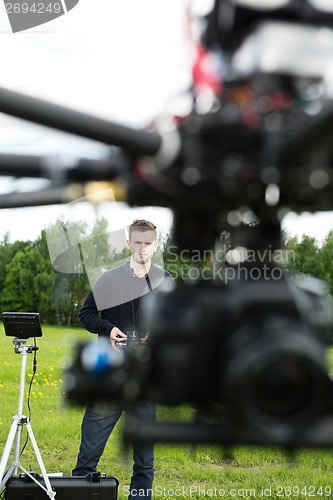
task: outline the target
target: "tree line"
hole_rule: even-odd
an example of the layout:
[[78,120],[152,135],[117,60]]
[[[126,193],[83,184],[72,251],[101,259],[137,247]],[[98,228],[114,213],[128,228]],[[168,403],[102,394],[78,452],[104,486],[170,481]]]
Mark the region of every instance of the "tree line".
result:
[[[7,233],[0,242],[0,303],[2,311],[39,311],[42,323],[54,325],[78,325],[78,312],[90,288],[102,271],[120,264],[130,257],[124,237],[124,245],[111,243],[107,220],[103,218],[97,221],[91,230],[84,222],[66,222],[60,219],[41,232],[39,237],[33,241],[19,241],[11,242]],[[286,259],[283,264],[290,272],[309,274],[327,282],[330,295],[333,296],[333,231],[331,231],[321,245],[314,238],[304,235],[300,241],[295,237],[285,238]],[[177,282],[183,281],[191,268],[188,256],[176,257],[175,247],[172,243],[171,235],[160,237],[154,261],[169,270]]]

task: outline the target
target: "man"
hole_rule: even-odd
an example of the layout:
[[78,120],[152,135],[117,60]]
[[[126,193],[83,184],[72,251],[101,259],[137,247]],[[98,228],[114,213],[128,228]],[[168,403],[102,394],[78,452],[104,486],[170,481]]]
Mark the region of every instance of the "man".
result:
[[[79,319],[84,328],[93,333],[109,337],[113,349],[119,349],[119,343],[134,341],[139,342],[146,342],[148,337],[147,332],[139,332],[140,306],[142,296],[150,292],[171,276],[168,272],[152,264],[152,258],[157,246],[156,237],[156,225],[146,220],[134,220],[129,229],[129,239],[127,243],[131,253],[130,261],[102,274],[88,295],[79,313]],[[76,466],[72,473],[76,477],[95,471],[108,439],[123,410],[120,405],[110,403],[107,410],[99,411],[93,404],[89,404],[83,417],[81,443]],[[134,463],[131,481],[129,498],[151,498],[151,493],[154,474],[154,451],[152,445],[133,445],[133,457]],[[131,406],[130,414],[152,421],[156,420],[156,404],[144,402]]]

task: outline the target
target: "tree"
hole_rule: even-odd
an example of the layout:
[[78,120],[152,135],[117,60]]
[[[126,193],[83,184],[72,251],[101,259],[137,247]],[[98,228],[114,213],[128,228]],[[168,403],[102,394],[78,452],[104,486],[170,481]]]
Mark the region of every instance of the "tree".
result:
[[58,218],[56,222],[45,229],[45,236],[47,243],[49,256],[49,260],[55,272],[53,288],[50,298],[53,302],[55,321],[59,324],[64,324],[69,326],[78,323],[77,314],[81,303],[87,291],[88,281],[84,265],[82,254],[81,243],[86,236],[87,226],[86,222],[70,222],[66,221],[62,218]]
[[[16,253],[24,249],[28,242],[22,241],[17,241],[11,244],[9,240],[9,235],[8,233],[4,235],[3,239],[0,243],[0,289],[3,291],[5,287],[5,283],[7,271],[7,267],[13,258]],[[6,308],[3,302],[3,292],[0,296],[0,302],[1,310],[4,310]]]
[[53,324],[62,324],[71,325],[78,324],[78,312],[89,290],[99,275],[105,270],[113,267],[128,259],[129,253],[123,231],[109,233],[108,221],[104,218],[98,219],[90,231],[85,221],[69,222],[60,217],[55,223],[48,226],[35,241],[20,242],[10,243],[8,234],[0,244],[0,282],[2,286],[1,304],[2,310],[33,311],[40,312],[42,322]]
[[333,231],[330,231],[318,253],[317,262],[317,266],[320,270],[319,276],[328,283],[331,295],[333,296],[333,235]]
[[96,222],[90,233],[83,238],[80,245],[85,269],[91,285],[92,286],[101,273],[108,269],[112,268],[119,264],[119,258],[123,259],[124,251],[128,255],[124,231],[120,230],[110,232],[108,228],[108,221],[103,217],[96,221]]
[[321,268],[319,256],[319,248],[315,238],[303,235],[301,242],[298,242],[296,237],[292,238],[286,242],[285,247],[288,252],[288,259],[287,266],[300,273],[311,274],[312,276],[321,277]]
[[[73,325],[78,323],[78,312],[89,290],[101,273],[105,270],[117,264],[117,247],[112,246],[107,220],[103,218],[98,219],[89,233],[86,222],[68,222],[60,218],[52,225],[47,228],[46,234],[50,256],[56,273],[53,293],[57,322],[61,324]],[[123,244],[127,244],[123,238]]]
[[54,324],[56,321],[56,310],[54,301],[50,299],[53,295],[55,280],[55,275],[49,255],[45,231],[42,231],[41,235],[35,242],[33,248],[39,257],[37,264],[36,275],[34,281],[34,288],[36,296],[38,296],[38,310],[43,321],[50,324]]
[[18,311],[38,311],[38,301],[34,286],[34,281],[37,270],[37,260],[38,256],[36,252],[33,252],[31,242],[25,246],[23,250],[17,252],[7,267],[7,273],[6,275],[2,301],[5,309],[7,309]]

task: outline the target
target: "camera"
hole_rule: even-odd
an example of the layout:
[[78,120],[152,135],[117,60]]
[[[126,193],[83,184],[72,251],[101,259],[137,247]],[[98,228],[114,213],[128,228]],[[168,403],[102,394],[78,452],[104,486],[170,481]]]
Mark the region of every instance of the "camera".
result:
[[[324,417],[332,414],[333,390],[326,359],[329,332],[332,326],[332,311],[324,282],[309,277],[298,279],[289,277],[283,269],[273,266],[244,263],[239,274],[228,281],[201,281],[196,284],[172,287],[168,282],[165,288],[144,298],[142,326],[150,332],[148,345],[139,345],[117,368],[109,365],[102,377],[86,370],[81,363],[85,346],[80,344],[73,363],[65,372],[65,388],[67,399],[73,403],[80,403],[87,399],[117,399],[125,404],[143,400],[154,401],[166,405],[190,404],[203,415],[209,415],[210,422],[195,436],[194,430],[190,439],[226,443],[231,439],[243,442],[279,444],[286,447],[299,446],[308,440],[307,432]],[[129,434],[130,439],[163,440],[163,423],[147,426],[141,421],[140,433],[132,423]],[[168,441],[179,440],[182,433],[176,425],[168,429]],[[217,426],[223,432],[221,436],[216,431]]]
[[[332,210],[331,143],[332,96],[329,91],[332,73],[328,71],[328,53],[320,44],[321,28],[333,14],[318,12],[311,1],[286,0],[280,8],[251,8],[255,2],[215,0],[213,10],[205,20],[202,38],[208,53],[216,55],[222,87],[219,91],[202,92],[202,86],[196,89],[193,112],[167,137],[171,155],[146,158],[134,163],[135,178],[128,185],[128,202],[132,205],[154,204],[174,208],[173,240],[180,254],[185,251],[203,256],[215,248],[223,231],[229,233],[231,258],[216,269],[202,267],[194,257],[189,264],[197,275],[177,286],[169,284],[142,299],[142,331],[150,331],[148,345],[140,345],[117,366],[109,365],[101,380],[94,370],[87,371],[80,361],[86,346],[78,346],[75,358],[65,374],[65,390],[68,401],[79,403],[88,398],[120,400],[125,404],[143,400],[169,405],[191,404],[196,411],[197,419],[190,423],[158,422],[154,424],[130,420],[125,428],[125,441],[200,442],[226,445],[278,445],[290,449],[300,447],[326,447],[332,445],[333,415],[333,387],[327,363],[328,340],[332,327],[332,306],[325,283],[310,277],[297,277],[265,254],[281,249],[281,219],[290,210]],[[296,33],[299,44],[290,44],[294,49],[311,40],[312,50],[289,59],[289,49],[281,52],[281,42]],[[327,27],[327,44],[333,43],[332,30]]]

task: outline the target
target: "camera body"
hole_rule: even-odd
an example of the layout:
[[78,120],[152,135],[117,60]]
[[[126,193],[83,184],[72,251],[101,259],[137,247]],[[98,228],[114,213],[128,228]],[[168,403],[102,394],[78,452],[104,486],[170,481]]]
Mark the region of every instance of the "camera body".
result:
[[[144,400],[169,405],[188,403],[209,416],[210,422],[228,427],[231,436],[250,436],[254,441],[291,446],[314,424],[332,411],[332,386],[326,362],[327,339],[332,324],[331,309],[324,284],[312,278],[297,279],[288,277],[282,269],[274,274],[278,279],[267,279],[267,275],[254,279],[253,267],[250,263],[241,274],[228,282],[201,281],[196,284],[170,287],[170,283],[143,299],[142,327],[150,332],[149,342],[129,351],[120,365],[108,367],[104,374],[97,374],[84,368],[81,359],[85,346],[81,344],[78,348],[75,360],[65,373],[66,398],[79,404],[89,399],[118,400],[125,404]],[[154,431],[154,439],[161,437],[158,427]],[[146,440],[150,431],[146,428]],[[172,432],[168,437],[172,442]]]
[[[109,364],[102,376],[81,365],[86,345],[79,345],[73,363],[64,374],[67,400],[81,403],[88,399],[117,400],[125,404],[146,400],[168,405],[190,404],[199,411],[200,422],[179,424],[131,422],[126,431],[131,440],[217,443],[228,446],[240,444],[280,445],[289,449],[304,446],[332,446],[333,424],[333,387],[326,358],[329,334],[332,327],[332,307],[324,284],[312,278],[297,278],[272,262],[265,263],[259,256],[281,248],[281,220],[288,211],[332,210],[332,103],[333,75],[331,61],[333,33],[328,24],[332,19],[333,11],[322,11],[309,0],[289,0],[278,8],[268,7],[265,1],[215,0],[213,10],[202,25],[207,27],[201,38],[208,55],[215,55],[219,61],[220,93],[194,82],[194,104],[192,113],[178,123],[169,135],[160,133],[170,147],[169,155],[158,154],[138,161],[126,152],[123,157],[133,166],[126,199],[131,206],[150,205],[171,207],[174,211],[173,240],[179,252],[204,252],[212,249],[223,231],[230,231],[233,248],[241,247],[256,254],[258,261],[226,265],[218,277],[194,279],[172,288],[168,285],[142,298],[142,331],[149,331],[149,343],[130,350],[120,363]],[[259,222],[243,223],[249,213],[255,214]],[[321,38],[323,26],[327,36],[327,48],[322,47]],[[303,50],[306,42],[312,50]]]
[[253,265],[243,267],[243,273],[228,283],[201,282],[196,285],[179,287],[172,291],[162,292],[146,299],[144,324],[151,332],[151,343],[150,376],[142,393],[143,397],[156,399],[165,404],[178,404],[186,402],[217,416],[223,413],[239,429],[250,429],[253,436],[259,435],[271,442],[278,440],[288,442],[323,415],[331,410],[332,387],[326,363],[326,349],[329,331],[332,324],[331,308],[324,284],[309,277],[298,282],[286,276],[282,270],[278,279],[265,279],[264,274],[258,279],[249,278]]

